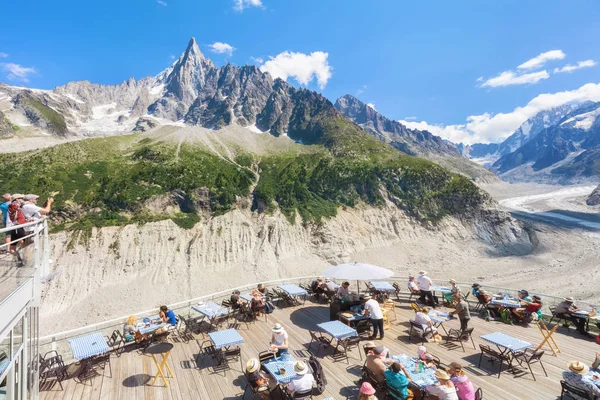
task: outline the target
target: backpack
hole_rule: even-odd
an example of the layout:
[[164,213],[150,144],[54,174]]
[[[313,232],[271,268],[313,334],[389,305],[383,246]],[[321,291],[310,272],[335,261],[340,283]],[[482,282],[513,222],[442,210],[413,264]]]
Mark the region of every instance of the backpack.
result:
[[14,225],[18,225],[25,224],[27,221],[22,211],[20,204],[16,202],[11,202],[8,208],[8,215],[11,221]]
[[268,302],[265,302],[264,312],[267,314],[269,314],[273,313],[275,307],[274,306],[271,302],[267,301]]
[[512,318],[511,311],[507,308],[506,307],[500,314],[500,315],[502,322],[508,324],[512,324]]
[[316,382],[316,387],[313,388],[313,395],[320,395],[324,392],[327,382],[324,372],[321,365],[319,361],[315,356],[311,355],[308,361],[309,365],[313,372],[313,376]]

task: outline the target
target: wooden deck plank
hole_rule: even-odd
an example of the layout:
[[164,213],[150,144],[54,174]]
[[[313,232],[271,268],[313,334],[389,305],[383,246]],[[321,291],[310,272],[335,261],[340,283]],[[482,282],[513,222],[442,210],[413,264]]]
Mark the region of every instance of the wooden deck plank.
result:
[[[207,360],[201,368],[194,362],[202,341],[201,334],[196,339],[186,343],[176,338],[171,339],[175,346],[170,357],[170,364],[175,375],[169,388],[144,384],[144,376],[153,378],[156,369],[150,357],[134,351],[126,352],[120,357],[112,356],[113,377],[96,377],[91,388],[85,388],[71,380],[64,381],[65,391],[41,392],[42,400],[63,399],[109,399],[182,400],[189,398],[224,399],[234,398],[242,393],[246,382],[240,364],[232,362],[231,369],[223,373],[213,373],[210,367],[212,360]],[[528,373],[517,376],[504,372],[497,378],[497,365],[491,367],[484,357],[481,369],[476,367],[479,357],[479,344],[490,344],[479,338],[483,334],[500,331],[530,342],[536,346],[543,339],[535,324],[528,327],[486,321],[473,317],[471,324],[475,329],[474,338],[476,349],[468,342],[464,354],[461,348],[449,349],[442,344],[427,344],[428,350],[439,357],[444,364],[456,361],[463,365],[475,386],[482,386],[486,400],[533,399],[555,399],[560,393],[560,377],[570,360],[580,360],[590,364],[598,347],[592,339],[579,336],[576,332],[560,327],[554,337],[563,352],[554,357],[550,351],[546,351],[543,361],[549,376],[545,377],[539,365],[533,366],[537,381]],[[329,320],[329,308],[324,305],[307,302],[304,307],[279,308],[265,320],[260,319],[248,327],[241,323],[239,331],[245,341],[242,345],[242,364],[267,349],[273,324],[279,322],[288,330],[291,352],[297,358],[308,355],[307,348],[310,338],[307,329],[317,330],[316,324]],[[349,364],[344,361],[333,362],[329,356],[331,350],[318,353],[329,382],[325,393],[315,399],[330,397],[337,399],[353,398],[358,390],[357,383],[363,362],[356,350],[351,351]],[[408,320],[414,316],[407,301],[397,302],[398,321],[393,321],[382,342],[394,354],[416,355],[417,348],[420,343],[408,341]],[[445,323],[446,328],[456,328],[460,325],[458,319]],[[137,384],[131,385],[132,376]]]

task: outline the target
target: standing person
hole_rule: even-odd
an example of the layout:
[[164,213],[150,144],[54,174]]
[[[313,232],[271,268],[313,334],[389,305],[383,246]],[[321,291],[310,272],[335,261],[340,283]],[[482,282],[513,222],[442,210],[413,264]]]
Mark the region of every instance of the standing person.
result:
[[337,292],[337,296],[340,300],[344,300],[349,294],[349,286],[350,286],[349,282],[343,282],[341,286],[338,287]]
[[[52,197],[48,198],[43,208],[37,205],[38,196],[34,194],[27,194],[24,198],[25,201],[22,206],[22,210],[25,217],[28,221],[33,221],[41,219],[43,215],[49,214],[51,210],[51,206],[54,201]],[[35,227],[29,227],[25,230],[29,231],[33,231]]]
[[272,334],[270,346],[270,350],[277,350],[276,356],[279,357],[283,353],[287,353],[289,348],[288,339],[288,334],[282,326],[277,322],[272,329]]
[[384,333],[383,314],[380,307],[378,302],[376,300],[372,299],[370,295],[365,295],[364,298],[365,302],[364,311],[364,315],[370,316],[370,320],[373,327],[373,335],[368,339],[375,339],[379,331],[380,339],[384,339]]
[[475,400],[475,388],[466,375],[461,365],[456,362],[452,362],[449,366],[448,371],[451,377],[451,382],[456,386],[457,393],[459,400]]
[[[10,226],[25,224],[27,221],[21,208],[24,202],[24,194],[13,194],[11,197],[12,200],[8,207],[8,222]],[[24,264],[23,260],[17,248],[18,244],[23,242],[23,238],[27,235],[24,228],[18,228],[11,231],[11,240],[12,242],[8,251],[16,256],[17,260],[17,266],[21,268]]]
[[584,318],[577,317],[576,312],[579,308],[575,304],[573,297],[567,297],[556,306],[555,313],[556,315],[561,317],[572,321],[576,325],[577,329],[580,334],[588,336],[589,334],[585,329],[586,319]]
[[459,292],[455,294],[457,303],[454,311],[449,313],[451,315],[458,315],[460,322],[461,326],[460,330],[464,332],[468,328],[468,324],[471,317],[468,303],[462,298],[462,294]]
[[[5,193],[3,196],[3,203],[0,204],[0,209],[2,213],[2,219],[0,227],[9,227],[8,221],[10,221],[8,217],[8,208],[11,202],[12,198],[11,194]],[[6,232],[5,237],[6,248],[8,248],[11,240],[11,232]]]
[[430,289],[433,283],[431,279],[427,276],[427,272],[423,270],[419,271],[419,276],[416,281],[420,291],[420,299],[421,303],[429,305],[435,308],[436,304],[431,289]]

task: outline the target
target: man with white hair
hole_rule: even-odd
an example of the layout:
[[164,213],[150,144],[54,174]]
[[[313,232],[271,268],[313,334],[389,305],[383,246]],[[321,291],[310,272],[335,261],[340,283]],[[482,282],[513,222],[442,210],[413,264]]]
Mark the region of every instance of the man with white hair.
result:
[[431,306],[435,308],[437,304],[434,299],[433,294],[431,290],[431,287],[433,284],[432,280],[427,276],[427,272],[423,270],[419,271],[419,276],[416,280],[418,286],[421,294],[419,299],[421,303]]
[[[34,194],[28,194],[24,196],[25,204],[24,202],[22,206],[22,210],[25,217],[29,221],[42,219],[42,215],[47,215],[51,210],[51,206],[54,201],[50,196],[43,207],[38,207],[37,202],[38,196]],[[34,227],[29,227],[27,231],[32,231]]]

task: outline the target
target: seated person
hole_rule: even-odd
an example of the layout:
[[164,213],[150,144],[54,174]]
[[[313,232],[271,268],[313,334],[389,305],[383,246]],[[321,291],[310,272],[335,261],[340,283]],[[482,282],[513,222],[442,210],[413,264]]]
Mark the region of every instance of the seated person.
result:
[[434,326],[434,324],[428,315],[429,310],[427,307],[423,307],[420,311],[415,314],[414,322],[422,326],[424,332],[429,326],[432,329],[427,331],[426,338],[428,340],[434,339],[437,334],[437,330]]
[[591,380],[584,379],[584,375],[586,375],[589,371],[589,367],[585,364],[581,362],[577,361],[573,361],[568,364],[569,371],[563,371],[563,379],[568,385],[586,392],[593,396],[594,399],[600,399],[600,388]]
[[567,297],[561,302],[557,305],[555,310],[555,314],[560,317],[571,321],[575,324],[579,333],[583,335],[589,335],[589,333],[585,330],[586,320],[585,318],[578,317],[574,314],[579,308],[575,305],[573,297]]
[[174,312],[167,307],[167,306],[164,305],[160,307],[160,309],[159,316],[163,322],[168,324],[172,327],[175,327],[177,324],[177,320]]
[[522,307],[517,308],[512,310],[512,311],[520,321],[526,320],[528,322],[532,320],[537,320],[541,319],[543,315],[541,310],[542,306],[541,298],[537,295],[533,295],[532,301],[521,300]]
[[350,286],[349,282],[343,282],[341,286],[338,287],[337,292],[337,297],[341,300],[342,300],[346,299],[349,295],[349,286]]
[[313,375],[309,371],[308,366],[302,361],[297,361],[294,365],[294,371],[299,376],[295,378],[287,385],[287,389],[290,394],[293,394],[297,392],[303,393],[312,389],[315,382]]
[[471,291],[474,296],[476,297],[480,296],[479,295],[480,288],[481,288],[479,283],[473,283]]
[[261,283],[261,284],[258,285],[257,289],[262,296],[267,300],[268,294],[268,290],[265,286],[265,285]]
[[461,365],[455,362],[453,362],[449,365],[448,372],[451,378],[451,382],[455,385],[457,393],[459,400],[475,400],[475,388],[466,375]]
[[262,313],[264,313],[264,308],[265,308],[263,299],[260,294],[257,290],[253,290],[252,293],[253,298],[251,299],[250,306],[250,307],[253,313],[254,311],[255,316],[259,316]]
[[426,367],[428,368],[432,368],[436,366],[432,355],[428,353],[427,354],[427,350],[425,346],[419,346],[417,350],[417,358],[422,361],[423,361]]
[[311,288],[317,297],[325,291],[323,283],[323,280],[319,278],[320,279],[314,280],[311,284]]
[[595,360],[592,365],[592,369],[596,371],[594,372],[600,372],[600,352],[599,354],[597,351]]
[[410,374],[408,372],[401,363],[395,362],[391,366],[391,368],[385,371],[385,377],[387,386],[392,388],[399,392],[402,397],[399,397],[392,393],[392,397],[397,400],[406,400],[413,397],[413,393],[408,387],[411,380]]
[[366,366],[369,371],[374,375],[375,379],[379,382],[385,382],[385,371],[387,370],[387,366],[393,362],[390,360],[384,360],[381,356],[385,351],[383,346],[377,346],[372,350],[372,354],[367,355]]
[[525,301],[530,302],[532,301],[532,297],[530,297],[528,291],[523,289],[521,291],[520,289],[517,296],[520,301]]
[[282,326],[277,322],[272,329],[272,336],[270,344],[270,350],[277,350],[276,356],[279,357],[283,353],[287,353],[289,348],[288,339],[288,334]]
[[450,377],[444,370],[438,369],[435,373],[435,377],[439,383],[434,385],[430,385],[425,388],[425,392],[429,395],[437,396],[438,400],[459,400],[454,384],[451,382]]
[[246,365],[246,378],[252,387],[258,391],[262,399],[268,399],[269,385],[269,379],[260,372],[260,362],[254,358],[249,360]]
[[133,315],[128,317],[123,327],[123,336],[127,342],[133,341],[135,338],[135,333],[137,330],[137,317]]
[[449,283],[451,288],[451,292],[449,293],[444,293],[443,295],[446,302],[446,303],[453,304],[455,299],[455,294],[460,291],[460,287],[457,285],[456,280],[450,278]]
[[230,298],[231,306],[233,310],[235,310],[241,308],[243,304],[242,300],[240,298],[240,292],[239,290],[235,290],[232,294]]
[[415,277],[413,276],[409,276],[408,287],[409,291],[413,294],[420,294],[420,291],[418,286],[415,281]]
[[327,296],[331,298],[332,297],[336,294],[337,290],[335,283],[328,278],[325,279],[324,287],[324,291]]

